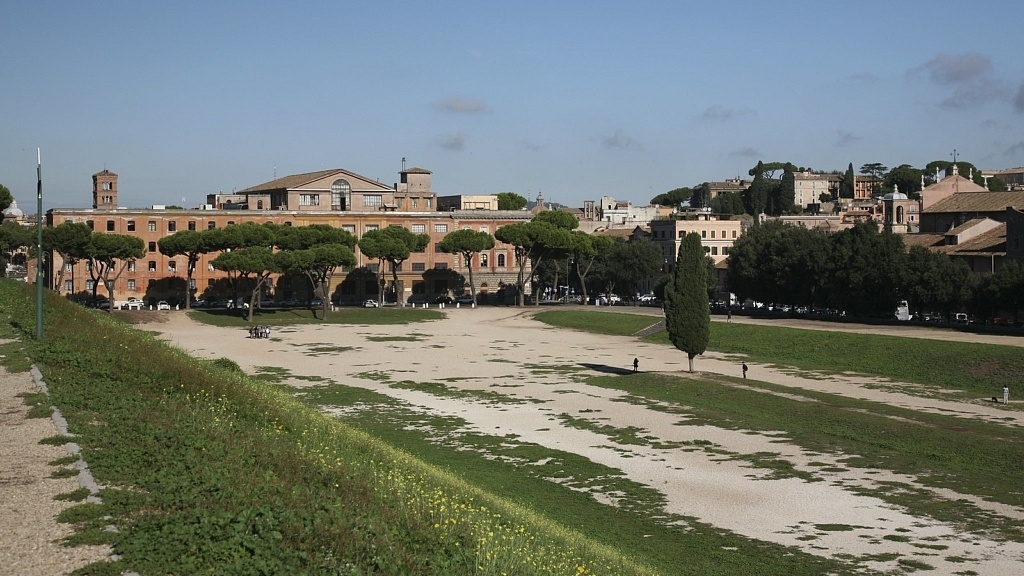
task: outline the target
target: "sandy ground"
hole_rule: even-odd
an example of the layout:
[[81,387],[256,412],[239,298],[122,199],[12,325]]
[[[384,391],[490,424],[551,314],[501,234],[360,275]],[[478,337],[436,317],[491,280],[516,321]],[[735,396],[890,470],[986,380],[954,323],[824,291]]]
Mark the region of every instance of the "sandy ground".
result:
[[[318,377],[383,393],[435,414],[464,418],[467,430],[499,436],[514,434],[521,440],[580,455],[623,472],[628,478],[664,493],[669,511],[753,538],[779,543],[821,556],[897,554],[927,562],[941,575],[969,569],[985,575],[1016,575],[1024,571],[1024,543],[994,541],[957,531],[956,527],[912,515],[877,498],[853,494],[852,487],[875,487],[880,480],[915,483],[915,479],[876,470],[854,469],[836,463],[837,457],[806,453],[780,433],[755,434],[686,423],[686,417],[624,402],[621,392],[587,386],[565,370],[536,370],[543,366],[572,366],[591,374],[632,368],[633,357],[640,358],[640,370],[679,374],[687,368],[685,355],[671,348],[624,337],[603,336],[551,328],[532,320],[532,310],[488,308],[449,310],[443,321],[401,326],[314,325],[276,329],[269,340],[249,340],[244,329],[214,328],[193,323],[183,312],[166,314],[165,322],[146,326],[199,358],[229,357],[251,372],[267,366],[284,368],[297,378],[289,382],[297,386],[310,385],[303,377]],[[918,397],[866,386],[873,383],[860,378],[816,375],[749,363],[749,378],[956,416],[1020,426],[1022,412],[987,402],[954,402]],[[616,444],[608,437],[562,424],[559,415],[570,415],[617,428],[635,427],[664,442],[709,441],[717,448],[740,454],[772,452],[825,481],[811,483],[798,479],[770,479],[766,470],[704,452]],[[461,389],[483,390],[538,402],[510,403],[443,398],[413,389],[393,388],[366,373],[388,374],[391,380],[440,381]],[[741,376],[739,360],[709,353],[696,360],[699,371]],[[965,499],[994,514],[1024,519],[1024,510],[942,490],[938,498]],[[853,525],[853,531],[827,531],[815,527],[826,524]],[[825,472],[810,462],[834,463],[847,471]],[[870,562],[872,569],[896,569],[896,562]],[[415,335],[416,341],[379,340],[380,338]],[[930,337],[971,337],[937,330]],[[883,539],[886,535],[906,536],[909,543]],[[942,551],[913,545],[946,546]],[[609,502],[609,496],[595,493],[595,498]],[[948,562],[950,556],[969,560]]]

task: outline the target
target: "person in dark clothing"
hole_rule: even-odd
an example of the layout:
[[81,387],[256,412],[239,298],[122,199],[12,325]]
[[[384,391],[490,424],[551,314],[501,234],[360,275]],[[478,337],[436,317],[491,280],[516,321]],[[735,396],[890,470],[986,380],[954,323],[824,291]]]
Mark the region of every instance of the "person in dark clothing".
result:
[[639,360],[639,359],[635,357],[633,361],[633,373],[638,372]]
[[747,377],[748,367],[744,361],[742,364],[742,370],[743,378],[746,379]]

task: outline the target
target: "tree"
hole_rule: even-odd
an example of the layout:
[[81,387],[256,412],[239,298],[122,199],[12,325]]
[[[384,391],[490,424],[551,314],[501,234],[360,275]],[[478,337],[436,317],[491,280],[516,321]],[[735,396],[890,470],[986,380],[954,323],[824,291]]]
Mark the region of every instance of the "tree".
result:
[[[111,234],[101,233],[91,235],[87,252],[90,262],[90,273],[95,281],[100,280],[108,292],[109,311],[115,310],[114,296],[114,284],[131,262],[145,255],[145,245],[141,239],[131,235],[123,234]],[[93,298],[96,294],[97,283],[93,289]]]
[[188,230],[183,230],[162,238],[158,242],[158,248],[161,254],[170,257],[181,255],[187,258],[185,310],[190,310],[192,300],[194,296],[193,277],[200,255],[209,252],[207,240],[212,237],[211,230],[202,231]]
[[855,315],[867,315],[890,316],[900,298],[898,292],[900,273],[906,263],[902,237],[888,232],[879,232],[877,224],[873,222],[859,222],[852,228],[832,234],[829,238],[829,260],[824,290],[828,306]]
[[252,283],[247,314],[247,321],[252,321],[254,311],[258,296],[263,286],[267,284],[272,273],[280,271],[279,264],[275,255],[271,248],[262,246],[246,247],[221,253],[209,263],[215,268],[228,273],[236,292],[241,284],[251,279]]
[[690,201],[690,206],[694,208],[701,208],[710,206],[711,200],[711,188],[709,182],[705,182],[694,188]]
[[828,238],[823,231],[789,225],[777,220],[771,220],[760,226],[749,229],[736,241],[730,251],[728,280],[729,290],[737,294],[741,299],[750,298],[758,301],[797,306],[817,306],[821,299],[822,279],[827,270],[828,256]]
[[497,229],[494,236],[497,240],[513,246],[515,260],[517,268],[517,306],[524,306],[526,276],[525,271],[526,267],[531,261],[536,252],[542,248],[541,237],[544,231],[544,226],[532,221],[530,222],[522,222],[506,225]]
[[746,213],[742,194],[739,192],[728,192],[717,196],[709,202],[712,212],[719,214],[729,214],[736,215]]
[[959,309],[968,300],[973,281],[973,276],[966,264],[959,260],[955,261],[945,254],[933,252],[921,246],[913,246],[906,255],[902,272],[900,294],[906,298],[912,311],[923,312],[941,312],[947,319],[951,313]]
[[520,210],[526,207],[527,203],[527,199],[520,195],[513,192],[501,192],[497,194],[499,210]]
[[688,187],[683,187],[674,189],[668,192],[660,194],[651,199],[650,204],[655,205],[666,206],[678,208],[684,202],[690,200],[693,195],[693,190]]
[[752,170],[754,178],[751,184],[743,193],[743,202],[747,213],[756,217],[760,214],[765,212],[768,207],[769,196],[771,189],[771,185],[762,168],[763,163],[759,162],[757,167]]
[[10,207],[14,200],[12,194],[8,188],[2,184],[0,184],[0,222],[3,222],[3,211]]
[[353,250],[356,244],[356,238],[345,230],[322,224],[314,224],[306,226],[279,228],[276,233],[276,245],[281,251],[278,255],[278,265],[283,272],[301,274],[305,276],[313,287],[314,294],[322,300],[323,319],[330,308],[330,284],[336,271],[339,266],[354,266],[357,262]]
[[784,170],[781,181],[774,188],[772,196],[772,209],[770,213],[774,215],[793,214],[795,206],[795,175],[796,167],[790,163],[785,163]]
[[640,240],[624,241],[620,239],[613,242],[610,247],[602,251],[598,263],[597,277],[603,282],[605,292],[609,294],[615,292],[628,295],[635,295],[640,284],[650,279],[661,270],[663,265],[661,248],[648,240]]
[[396,302],[400,307],[403,303],[402,294],[398,280],[398,271],[401,265],[414,251],[420,252],[431,242],[428,234],[416,234],[401,226],[389,226],[382,229],[367,231],[358,242],[359,248],[366,257],[379,260],[378,271],[378,280],[380,300],[383,304],[385,283],[384,278],[384,262],[390,263],[393,277],[393,288],[396,293]]
[[855,195],[855,185],[856,181],[852,163],[850,163],[840,182],[839,195],[839,199],[853,199]]
[[586,284],[586,279],[594,264],[615,242],[614,237],[599,235],[592,235],[579,230],[571,231],[570,254],[573,259],[582,294],[582,300],[584,304],[588,301],[588,294]]
[[880,187],[883,176],[889,169],[880,163],[874,162],[876,163],[868,163],[861,166],[860,173],[866,175],[870,175],[872,178],[872,195],[876,196],[880,195]]
[[903,193],[909,196],[915,196],[919,194],[921,190],[921,182],[924,172],[907,164],[903,164],[887,172],[884,178],[883,183],[885,190],[893,191],[898,188],[899,192]]
[[6,272],[6,266],[12,257],[14,251],[34,244],[33,238],[32,229],[15,222],[5,222],[0,225],[0,277],[4,276]]
[[689,371],[693,373],[693,360],[696,355],[703,354],[708,344],[710,333],[710,311],[706,280],[707,270],[704,251],[699,233],[690,233],[685,236],[681,244],[673,273],[665,291],[665,321],[670,340],[677,349],[687,353],[689,364]]
[[88,258],[88,251],[92,230],[86,223],[76,223],[66,221],[55,227],[47,227],[43,229],[43,244],[45,250],[55,252],[60,256],[63,264],[57,274],[57,281],[56,292],[61,293],[65,272],[69,264],[72,270],[79,261]]
[[437,244],[437,248],[443,252],[461,255],[463,262],[468,270],[471,295],[475,304],[476,300],[476,287],[473,278],[473,270],[472,263],[473,255],[483,251],[492,249],[495,244],[494,237],[486,232],[481,232],[470,229],[459,229],[448,234]]

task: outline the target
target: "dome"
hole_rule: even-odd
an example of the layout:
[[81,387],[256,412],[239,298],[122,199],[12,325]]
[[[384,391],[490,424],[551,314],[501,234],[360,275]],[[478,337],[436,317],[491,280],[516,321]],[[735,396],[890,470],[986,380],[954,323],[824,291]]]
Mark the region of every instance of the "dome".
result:
[[23,211],[18,208],[16,200],[12,200],[11,205],[7,209],[3,211],[4,218],[19,219],[23,217],[24,215]]
[[905,200],[909,199],[907,195],[900,192],[892,192],[894,193],[889,193],[884,196],[883,200],[887,201],[900,200]]

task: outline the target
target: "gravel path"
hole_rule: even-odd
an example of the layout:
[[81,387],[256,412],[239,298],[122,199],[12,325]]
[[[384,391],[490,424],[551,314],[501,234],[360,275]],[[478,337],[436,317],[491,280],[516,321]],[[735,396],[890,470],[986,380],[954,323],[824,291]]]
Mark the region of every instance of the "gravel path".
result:
[[26,419],[28,408],[19,394],[39,392],[29,372],[9,373],[0,365],[0,536],[0,574],[27,576],[46,576],[67,573],[90,563],[107,559],[111,551],[105,546],[83,546],[71,548],[62,545],[61,541],[73,532],[72,526],[56,522],[56,516],[74,503],[54,500],[54,496],[79,489],[76,477],[54,479],[49,477],[56,468],[47,463],[69,454],[63,447],[38,444],[40,439],[57,434],[55,424],[48,418]]

